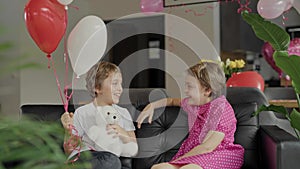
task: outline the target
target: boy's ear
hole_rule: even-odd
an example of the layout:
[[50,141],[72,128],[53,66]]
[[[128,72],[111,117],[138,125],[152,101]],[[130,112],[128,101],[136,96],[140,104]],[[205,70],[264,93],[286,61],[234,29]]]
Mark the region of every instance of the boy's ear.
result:
[[100,94],[101,92],[101,90],[97,88],[95,88],[95,93]]
[[205,91],[204,95],[208,97],[210,97],[212,92],[212,90],[208,88],[206,88]]

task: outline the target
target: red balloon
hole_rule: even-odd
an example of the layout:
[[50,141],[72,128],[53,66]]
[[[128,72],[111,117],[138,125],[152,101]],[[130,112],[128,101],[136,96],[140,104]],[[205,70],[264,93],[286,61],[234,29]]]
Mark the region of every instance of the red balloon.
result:
[[232,76],[227,80],[226,85],[228,87],[254,87],[258,88],[262,91],[264,91],[264,80],[262,76],[258,73],[255,71],[246,71],[244,72],[240,72],[232,74]]
[[54,51],[55,51],[64,34],[65,34],[67,24],[66,21],[66,11],[64,6],[57,2],[57,0],[30,0],[26,5],[24,10],[26,26],[29,33],[37,45],[41,50],[49,55]]
[[273,58],[274,49],[273,48],[270,44],[271,43],[266,42],[262,47],[261,51],[262,55],[264,58],[273,69],[277,72],[278,72],[279,76],[281,77],[283,72],[282,71],[279,67],[277,67]]

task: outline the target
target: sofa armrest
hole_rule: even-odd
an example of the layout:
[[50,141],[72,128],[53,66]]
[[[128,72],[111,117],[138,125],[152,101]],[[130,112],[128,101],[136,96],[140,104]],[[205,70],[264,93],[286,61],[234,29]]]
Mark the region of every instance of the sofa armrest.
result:
[[263,167],[261,168],[270,169],[298,169],[300,165],[300,159],[299,161],[300,151],[300,140],[293,136],[289,133],[282,129],[277,126],[262,126],[260,127],[259,136],[259,144],[262,163]]

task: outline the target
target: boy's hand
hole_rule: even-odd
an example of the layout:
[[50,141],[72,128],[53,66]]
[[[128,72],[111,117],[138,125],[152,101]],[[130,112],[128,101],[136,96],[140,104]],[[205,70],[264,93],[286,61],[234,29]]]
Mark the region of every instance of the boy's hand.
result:
[[73,126],[73,115],[75,115],[71,112],[72,113],[66,112],[63,114],[62,114],[61,118],[61,122],[64,128],[67,130],[69,129],[72,124]]
[[108,134],[110,135],[112,134],[114,138],[117,137],[119,137],[124,143],[128,142],[128,140],[130,137],[127,132],[128,131],[126,131],[121,127],[117,124],[108,124],[107,127]]

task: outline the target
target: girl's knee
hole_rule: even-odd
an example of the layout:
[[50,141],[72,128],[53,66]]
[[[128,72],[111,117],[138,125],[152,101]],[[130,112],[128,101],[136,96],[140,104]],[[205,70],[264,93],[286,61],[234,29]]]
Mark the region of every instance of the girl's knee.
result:
[[180,167],[180,169],[203,169],[203,168],[195,164],[190,164]]
[[168,163],[158,163],[160,164],[156,164],[151,167],[151,169],[177,169],[179,168]]

